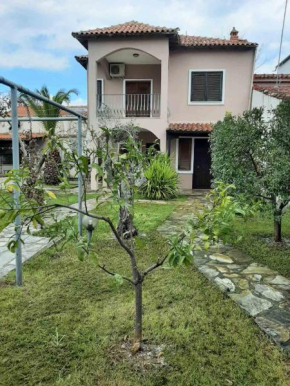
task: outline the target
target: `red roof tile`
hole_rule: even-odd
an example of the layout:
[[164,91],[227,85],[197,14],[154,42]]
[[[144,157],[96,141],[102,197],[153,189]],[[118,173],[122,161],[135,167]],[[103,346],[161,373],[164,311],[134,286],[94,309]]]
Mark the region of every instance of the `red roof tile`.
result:
[[[0,134],[0,140],[12,140],[12,136],[9,134]],[[32,136],[32,138],[41,138],[45,137],[45,134],[43,133],[33,133]],[[21,139],[26,139],[30,137],[30,135],[25,135],[21,134]]]
[[[36,116],[34,112],[30,107],[28,108],[25,106],[19,105],[17,108],[18,116],[19,118],[24,117],[34,117]],[[87,106],[82,106],[79,105],[75,106],[67,106],[70,108],[81,114],[86,115],[87,115]],[[67,116],[71,116],[73,115],[63,110],[60,110],[60,116],[64,117]],[[12,112],[8,112],[9,117],[11,113]]]
[[85,69],[87,69],[88,57],[88,55],[78,55],[80,56],[75,56],[76,61],[80,63]]
[[124,23],[120,24],[102,28],[98,28],[84,31],[74,32],[72,34],[74,37],[89,36],[117,35],[121,35],[128,34],[132,35],[137,34],[169,34],[177,34],[179,28],[171,28],[156,26],[154,26],[147,24],[134,21]]
[[[230,39],[226,39],[212,38],[197,36],[178,35],[179,28],[173,28],[154,26],[135,21],[131,21],[125,23],[102,28],[98,28],[84,31],[74,32],[73,31],[72,36],[80,40],[80,41],[87,49],[87,44],[86,42],[89,37],[100,37],[123,36],[144,34],[146,35],[151,34],[155,35],[162,34],[170,35],[177,46],[192,47],[216,47],[220,46],[239,47],[256,47],[258,43],[252,43],[238,37],[238,32],[233,28]],[[79,61],[83,57],[78,57],[77,60]]]
[[212,131],[212,127],[211,124],[207,123],[170,123],[167,130],[169,131],[178,132],[191,132],[208,133]]
[[[275,79],[277,78],[277,74],[254,74],[254,80],[267,79]],[[278,79],[290,79],[290,74],[278,74]]]
[[247,40],[235,38],[236,39],[228,39],[212,38],[197,36],[179,35],[180,40],[180,44],[181,46],[190,47],[206,47],[229,46],[236,46],[251,47],[255,47],[259,44],[248,42]]
[[261,92],[266,95],[277,98],[278,99],[286,99],[290,98],[290,85],[279,85],[278,87],[274,86],[265,86],[254,84],[253,87],[254,90]]

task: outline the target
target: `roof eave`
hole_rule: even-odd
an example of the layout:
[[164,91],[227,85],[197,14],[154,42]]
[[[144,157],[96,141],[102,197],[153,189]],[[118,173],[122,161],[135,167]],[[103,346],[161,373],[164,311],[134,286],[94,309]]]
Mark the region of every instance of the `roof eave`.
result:
[[170,38],[168,39],[173,39],[177,37],[178,35],[178,29],[176,29],[176,30],[172,32],[168,32],[168,31],[163,32],[133,33],[112,33],[96,34],[84,33],[76,32],[72,32],[72,36],[78,40],[87,50],[88,48],[88,41],[91,40],[96,40],[106,38],[104,39],[113,38],[127,38],[154,37],[161,37],[159,36],[165,37],[163,36]]
[[82,58],[78,56],[75,56],[75,60],[80,64],[87,70],[88,58]]

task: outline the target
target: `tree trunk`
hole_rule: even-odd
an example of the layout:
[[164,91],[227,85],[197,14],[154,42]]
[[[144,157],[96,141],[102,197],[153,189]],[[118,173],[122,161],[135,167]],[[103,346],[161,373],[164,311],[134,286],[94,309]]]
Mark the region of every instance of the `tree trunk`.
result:
[[274,241],[277,242],[281,242],[282,240],[282,232],[281,234],[282,228],[282,210],[279,206],[279,208],[276,208],[274,212]]
[[137,235],[138,233],[137,229],[134,225],[133,221],[133,217],[130,213],[127,207],[123,206],[122,205],[119,209],[119,220],[117,228],[117,231],[120,236],[125,239],[128,239]]
[[140,350],[141,349],[142,339],[142,282],[143,281],[139,282],[135,285],[135,325],[134,340],[133,351],[136,352]]
[[274,222],[274,238],[275,242],[281,242],[282,240],[282,236],[281,231],[282,227],[281,218],[277,219],[275,217]]

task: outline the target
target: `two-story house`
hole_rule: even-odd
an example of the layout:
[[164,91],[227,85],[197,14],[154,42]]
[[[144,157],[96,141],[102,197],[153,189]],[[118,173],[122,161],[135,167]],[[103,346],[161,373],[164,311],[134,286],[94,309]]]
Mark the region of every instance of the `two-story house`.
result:
[[[87,69],[88,107],[89,125],[97,128],[100,115],[105,107],[110,110],[111,116],[125,121],[134,119],[136,125],[141,128],[140,137],[145,149],[158,140],[161,151],[166,151],[171,155],[180,180],[180,186],[186,189],[210,187],[210,159],[208,135],[212,128],[211,124],[223,118],[227,110],[234,114],[239,114],[250,107],[254,63],[257,44],[239,38],[235,28],[231,31],[229,39],[221,39],[196,36],[180,35],[178,28],[157,27],[133,21],[109,27],[77,32],[72,34],[88,51],[88,56],[76,56],[77,61]],[[92,188],[97,188],[93,175]]]

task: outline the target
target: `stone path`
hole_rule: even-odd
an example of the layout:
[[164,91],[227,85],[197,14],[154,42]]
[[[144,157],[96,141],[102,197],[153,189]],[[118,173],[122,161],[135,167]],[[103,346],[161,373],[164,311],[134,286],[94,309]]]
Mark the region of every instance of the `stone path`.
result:
[[[15,269],[15,255],[8,250],[7,247],[8,242],[13,238],[14,234],[14,225],[10,223],[0,234],[0,279],[7,275],[11,271]],[[22,235],[22,238],[24,242],[24,245],[22,245],[22,261],[24,262],[33,257],[39,254],[53,245],[53,241],[46,237],[35,236],[27,234],[24,228]],[[68,217],[73,217],[78,214],[73,210],[64,208],[60,208],[53,212],[54,216],[48,215],[45,220],[46,225],[50,225],[56,221],[61,221]],[[87,201],[87,206],[89,212],[94,209],[96,205],[96,199],[91,199]],[[71,205],[72,208],[78,208],[78,203]],[[38,231],[39,229],[35,230]]]
[[[221,291],[226,293],[242,308],[253,317],[258,326],[286,351],[290,352],[290,280],[278,274],[277,272],[255,262],[251,257],[229,245],[220,245],[211,248],[208,253],[203,252],[199,252],[195,254],[194,262],[198,270],[217,286]],[[205,201],[205,197],[189,197],[187,201],[179,205],[172,214],[158,229],[165,237],[169,237],[176,233],[181,231],[185,223],[190,216],[195,215],[201,210]]]

